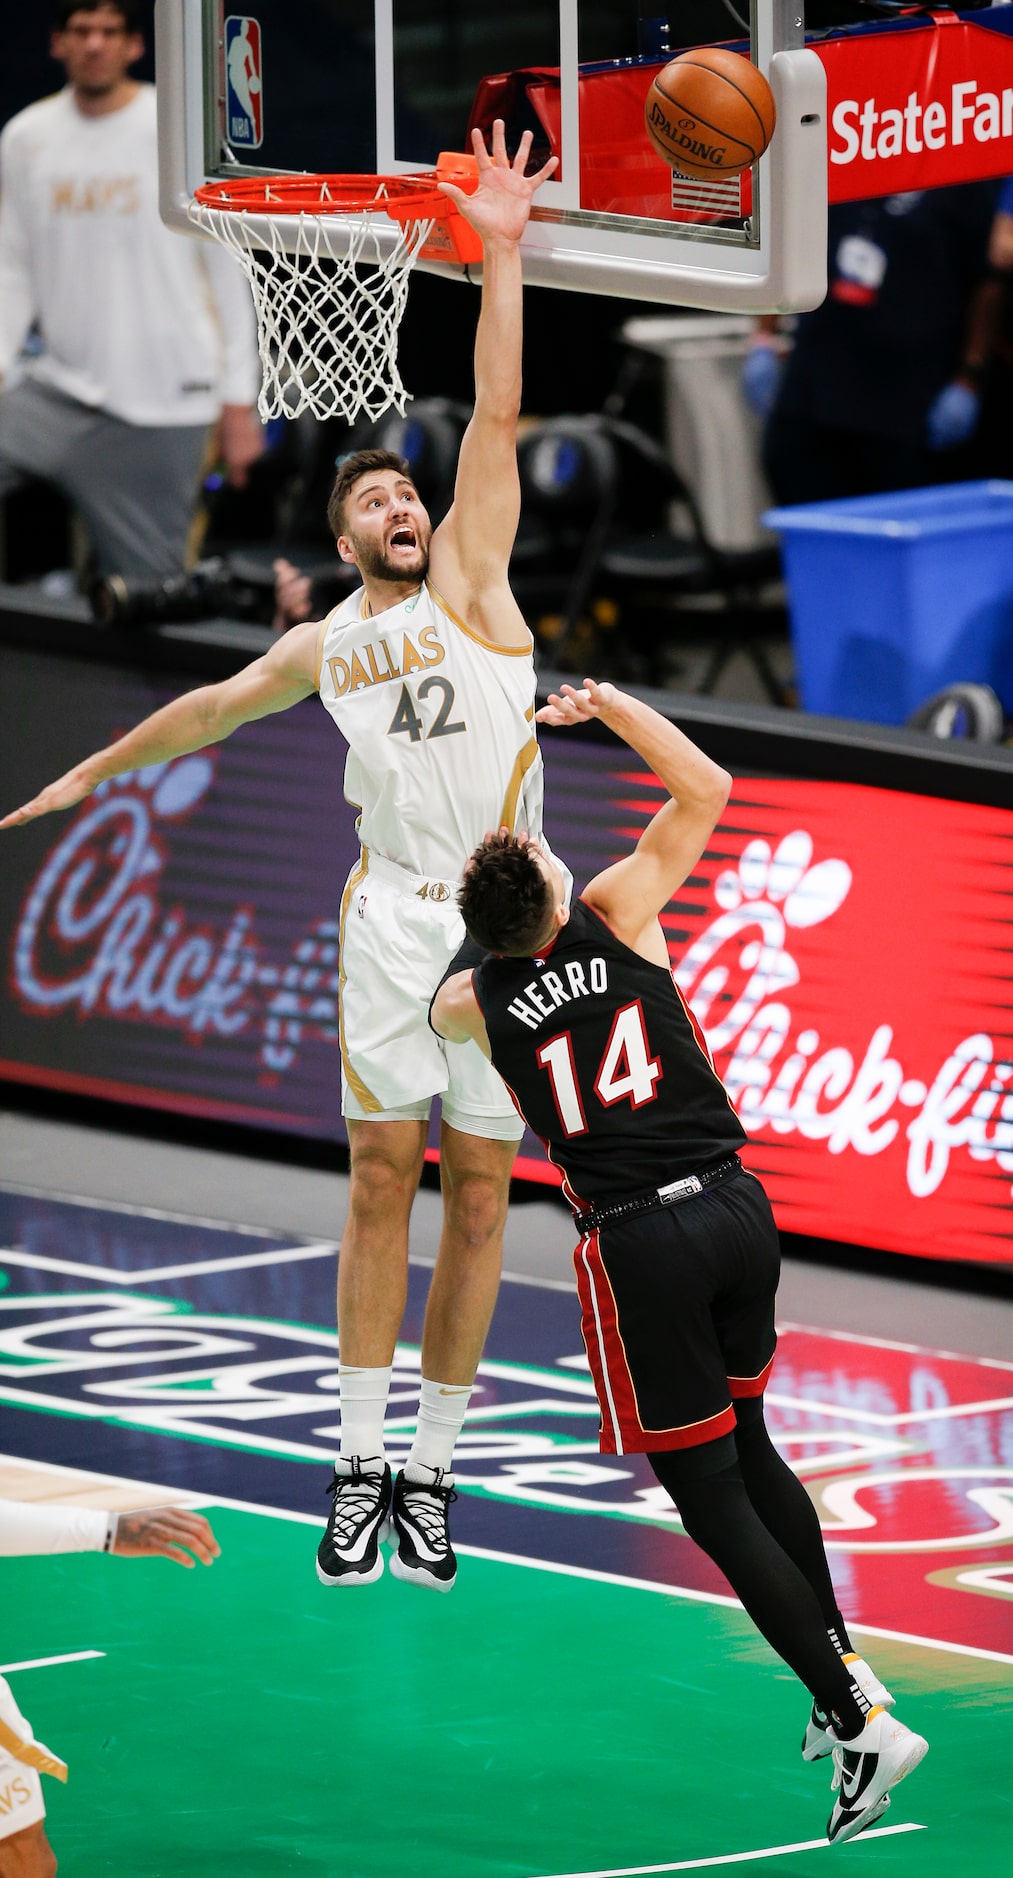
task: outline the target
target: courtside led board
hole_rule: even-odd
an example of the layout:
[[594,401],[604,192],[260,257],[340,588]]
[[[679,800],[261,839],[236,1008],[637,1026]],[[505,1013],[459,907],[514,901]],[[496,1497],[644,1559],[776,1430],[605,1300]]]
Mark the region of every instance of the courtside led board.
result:
[[[469,131],[503,116],[511,145],[526,127],[535,132],[532,166],[556,153],[560,169],[542,189],[522,246],[528,282],[693,306],[750,310],[799,310],[817,305],[825,292],[826,216],[826,80],[820,60],[803,46],[802,7],[782,0],[740,0],[749,33],[735,42],[768,78],[776,99],[777,129],[767,154],[738,177],[688,182],[665,164],[644,133],[643,109],[652,77],[683,44],[675,8],[669,36],[623,0],[544,0],[544,4],[491,9],[485,0],[255,0],[251,14],[232,13],[221,0],[155,0],[162,214],[169,225],[194,234],[188,211],[198,186],[240,175],[311,172],[401,175],[433,168],[440,151],[469,149]],[[715,0],[708,43],[727,39],[734,22]],[[465,268],[423,260],[422,266],[464,275]],[[382,236],[393,244],[399,231],[393,221]]]
[[[772,736],[763,774],[741,774],[708,850],[662,917],[675,975],[749,1138],[745,1161],[764,1180],[782,1230],[918,1256],[1010,1266],[1013,1147],[1013,816],[1007,783],[991,767],[932,760],[937,787],[982,789],[980,801],[847,781],[855,746],[798,733]],[[111,781],[63,817],[45,817],[9,835],[0,882],[0,1076],[19,1084],[320,1139],[347,1140],[339,1109],[339,946],[341,885],[359,853],[351,814],[341,800],[343,745],[314,698],[206,750]],[[547,835],[582,885],[631,847],[665,798],[661,785],[630,752],[566,731],[543,731]],[[10,801],[28,773],[53,774],[62,748],[60,723],[43,709],[51,658],[8,648],[0,653],[8,732],[0,753],[0,786]],[[76,659],[60,665],[61,709],[83,747],[101,747],[175,692],[179,684]],[[558,1179],[529,1133],[516,1168],[525,1180]],[[706,718],[690,712],[690,734],[710,740]]]

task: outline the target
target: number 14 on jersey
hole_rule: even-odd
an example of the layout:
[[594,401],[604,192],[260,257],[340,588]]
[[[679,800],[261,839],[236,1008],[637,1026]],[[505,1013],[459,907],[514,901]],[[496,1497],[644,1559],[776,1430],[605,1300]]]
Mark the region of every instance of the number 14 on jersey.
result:
[[[656,1085],[663,1075],[660,1061],[652,1055],[639,999],[618,1011],[592,1086],[593,1094],[605,1108],[625,1100],[635,1109],[657,1098]],[[570,1138],[588,1132],[584,1099],[578,1079],[570,1031],[564,1031],[539,1047],[535,1060],[549,1075],[554,1099],[565,1134]]]

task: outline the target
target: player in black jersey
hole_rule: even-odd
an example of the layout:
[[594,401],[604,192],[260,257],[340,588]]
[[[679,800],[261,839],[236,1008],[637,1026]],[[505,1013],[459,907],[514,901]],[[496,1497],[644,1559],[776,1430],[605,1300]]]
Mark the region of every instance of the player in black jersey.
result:
[[800,1481],[775,1451],[764,1424],[763,1393],[774,1356],[774,1303],[779,1267],[779,1240],[765,1192],[735,1152],[747,1139],[711,1063],[701,1032],[675,985],[659,916],[701,857],[726,803],[732,780],[673,725],[636,698],[586,679],[583,691],[566,685],[538,715],[560,726],[598,717],[643,757],[671,793],[630,854],[598,875],[569,908],[562,873],[533,839],[504,830],[487,837],[466,868],[458,898],[469,937],[487,954],[476,968],[449,976],[433,999],[431,1022],[449,1042],[475,1038],[493,1062],[563,1177],[580,1236],[575,1256],[584,1338],[601,1410],[602,1452],[643,1452],[677,1507],[684,1528],[720,1567],[760,1631],[809,1689],[813,1701],[802,1746],[807,1761],[833,1754],[835,1799],[827,1830],[831,1840],[852,1838],[885,1812],[891,1788],[918,1764],[928,1744],[888,1713],[894,1699],[852,1647],[835,1597],[815,1508]]

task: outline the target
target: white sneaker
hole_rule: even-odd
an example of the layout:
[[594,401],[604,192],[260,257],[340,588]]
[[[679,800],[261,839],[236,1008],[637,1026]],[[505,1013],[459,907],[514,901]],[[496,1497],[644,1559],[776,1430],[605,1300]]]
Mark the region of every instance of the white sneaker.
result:
[[409,1461],[395,1478],[390,1513],[391,1537],[397,1537],[397,1548],[390,1557],[390,1573],[396,1578],[448,1593],[455,1583],[457,1562],[450,1540],[448,1520],[450,1504],[456,1499],[453,1474]]
[[881,1816],[890,1791],[918,1765],[928,1750],[928,1742],[878,1706],[871,1710],[861,1734],[850,1740],[837,1740],[831,1745],[835,1767],[832,1790],[837,1794],[827,1828],[828,1840],[833,1843],[853,1838]]
[[871,1705],[889,1709],[895,1707],[895,1698],[881,1681],[868,1663],[858,1653],[850,1652],[841,1659],[843,1664],[849,1671],[852,1678]]
[[359,1458],[339,1457],[334,1464],[334,1475],[327,1491],[332,1497],[332,1506],[325,1533],[318,1549],[316,1569],[319,1581],[328,1586],[360,1586],[376,1582],[384,1571],[384,1560],[379,1543],[385,1538],[392,1491],[390,1466],[378,1459],[373,1464],[381,1471],[365,1471]]
[[[831,1752],[836,1739],[831,1729],[830,1719],[814,1700],[810,1712],[802,1742],[802,1756],[805,1761],[812,1762],[828,1756]],[[871,1705],[891,1709],[895,1704],[895,1697],[882,1683],[868,1663],[853,1651],[842,1659],[853,1680]]]

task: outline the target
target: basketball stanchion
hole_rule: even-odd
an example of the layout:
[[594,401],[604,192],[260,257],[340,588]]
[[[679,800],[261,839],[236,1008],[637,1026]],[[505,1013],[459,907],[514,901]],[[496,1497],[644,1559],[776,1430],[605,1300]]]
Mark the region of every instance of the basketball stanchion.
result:
[[253,291],[263,378],[257,406],[263,420],[312,412],[316,417],[375,418],[392,406],[403,416],[408,397],[397,366],[397,341],[413,265],[420,259],[468,264],[482,261],[481,239],[438,186],[445,178],[470,192],[478,183],[474,157],[444,152],[433,172],[396,177],[345,175],[245,176],[204,185],[196,191],[189,213],[196,227],[225,246],[243,269]]

